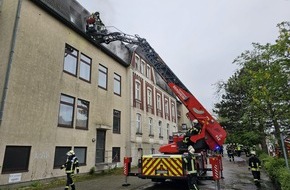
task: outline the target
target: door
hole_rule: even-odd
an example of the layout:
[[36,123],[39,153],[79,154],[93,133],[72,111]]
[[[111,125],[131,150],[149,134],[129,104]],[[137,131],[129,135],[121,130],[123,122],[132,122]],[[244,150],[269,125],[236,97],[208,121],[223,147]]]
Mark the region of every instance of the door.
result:
[[106,131],[104,130],[97,130],[97,135],[96,140],[97,138],[96,145],[96,164],[100,163],[104,163],[105,161],[105,149],[106,135]]

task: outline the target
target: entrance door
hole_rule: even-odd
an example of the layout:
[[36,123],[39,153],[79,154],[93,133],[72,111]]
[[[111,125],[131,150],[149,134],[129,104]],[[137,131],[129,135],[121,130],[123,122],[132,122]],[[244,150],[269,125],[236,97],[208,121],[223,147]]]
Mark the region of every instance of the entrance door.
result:
[[106,131],[104,130],[97,130],[97,136],[96,140],[97,138],[96,145],[96,164],[99,163],[104,163],[105,161],[105,149],[106,135]]

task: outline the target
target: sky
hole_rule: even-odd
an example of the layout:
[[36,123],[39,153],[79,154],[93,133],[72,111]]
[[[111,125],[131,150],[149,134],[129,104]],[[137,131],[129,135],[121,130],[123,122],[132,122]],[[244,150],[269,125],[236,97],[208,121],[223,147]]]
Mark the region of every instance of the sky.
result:
[[78,0],[78,2],[90,12],[100,12],[100,17],[103,22],[109,28],[113,26],[124,33],[132,35],[138,34],[140,37],[145,38],[175,74],[190,91],[211,114],[215,104],[221,100],[217,93],[217,88],[216,84],[221,81],[225,82],[230,78],[239,67],[233,63],[234,59],[238,57],[244,51],[252,49],[252,43],[258,43],[263,44],[270,43],[274,43],[278,36],[278,31],[277,24],[281,22],[290,20],[290,0]]

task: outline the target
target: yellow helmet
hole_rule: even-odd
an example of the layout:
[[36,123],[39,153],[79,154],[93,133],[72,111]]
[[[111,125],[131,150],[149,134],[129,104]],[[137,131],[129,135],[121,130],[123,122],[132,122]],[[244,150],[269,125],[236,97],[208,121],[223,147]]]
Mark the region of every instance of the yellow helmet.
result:
[[76,155],[75,154],[73,150],[72,150],[69,151],[65,154],[68,156]]

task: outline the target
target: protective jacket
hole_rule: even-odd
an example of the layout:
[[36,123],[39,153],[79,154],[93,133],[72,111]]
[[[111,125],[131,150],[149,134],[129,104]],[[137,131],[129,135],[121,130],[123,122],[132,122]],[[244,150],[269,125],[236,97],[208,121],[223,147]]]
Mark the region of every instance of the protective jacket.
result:
[[66,161],[64,165],[61,167],[65,168],[65,172],[68,173],[74,173],[75,169],[79,170],[77,169],[79,169],[79,165],[77,157],[74,155],[70,156],[69,156]]
[[259,159],[260,158],[255,157],[257,156],[253,156],[249,158],[249,169],[251,169],[253,171],[259,171],[261,167],[261,163]]

